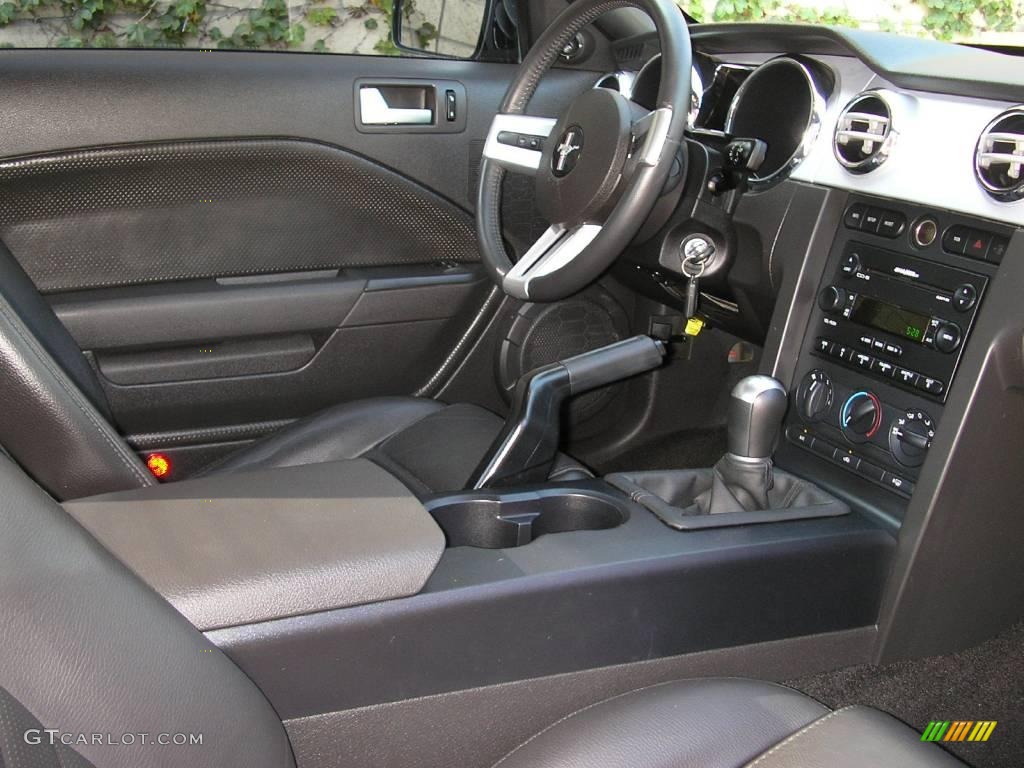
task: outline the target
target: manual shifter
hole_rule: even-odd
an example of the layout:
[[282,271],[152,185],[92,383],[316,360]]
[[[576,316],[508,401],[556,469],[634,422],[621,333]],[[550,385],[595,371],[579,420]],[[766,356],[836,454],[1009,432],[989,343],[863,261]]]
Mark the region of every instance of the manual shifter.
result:
[[772,457],[787,404],[787,394],[782,384],[774,378],[756,374],[740,380],[732,390],[728,416],[727,438],[728,451],[713,468],[714,479],[709,498],[705,501],[707,513],[762,510],[769,508],[768,492],[775,485]]
[[771,377],[758,375],[742,379],[732,390],[728,416],[727,453],[711,468],[619,473],[608,476],[606,481],[649,510],[669,526],[678,530],[694,530],[838,516],[849,513],[849,507],[807,480],[774,468],[772,458],[787,404],[787,395],[781,383]]

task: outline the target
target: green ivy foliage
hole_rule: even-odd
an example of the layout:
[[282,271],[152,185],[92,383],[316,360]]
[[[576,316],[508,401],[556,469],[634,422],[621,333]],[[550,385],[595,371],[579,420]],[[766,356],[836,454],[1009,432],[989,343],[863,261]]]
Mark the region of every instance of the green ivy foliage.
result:
[[[394,6],[394,0],[310,0],[289,6],[288,0],[261,0],[260,5],[240,14],[233,29],[222,29],[218,22],[230,0],[161,0],[0,0],[0,28],[21,22],[35,22],[54,31],[49,45],[72,48],[95,47],[99,48],[210,47],[237,49],[292,49],[301,47],[318,52],[332,51],[331,36],[345,25],[361,25],[368,32],[377,32],[376,53],[395,55],[399,53],[390,35]],[[877,26],[884,31],[925,34],[944,40],[963,38],[981,29],[1007,31],[1024,28],[1024,3],[1019,0],[909,0],[921,10],[921,25],[887,18],[878,19]],[[699,21],[775,21],[817,23],[854,27],[860,24],[843,5],[812,9],[799,0],[676,0],[680,7]],[[414,44],[426,49],[439,33],[431,22],[420,21],[412,31]],[[406,0],[402,7],[409,23],[415,15],[414,1]],[[8,41],[0,47],[12,47]]]
[[923,0],[926,11],[923,21],[924,25],[936,38],[949,40],[955,36],[969,34],[976,28],[978,18],[982,19],[987,28],[998,31],[1011,31],[1020,20],[1022,9],[1012,0]]
[[[388,31],[375,46],[380,53],[399,53],[390,39],[393,0],[364,0],[354,3],[314,0],[298,6],[283,0],[262,0],[259,6],[244,12],[233,29],[221,29],[210,13],[206,0],[0,0],[0,28],[22,21],[37,22],[57,30],[51,45],[67,48],[105,48],[216,47],[224,49],[256,49],[285,50],[303,45],[308,34],[318,36],[311,47],[316,52],[330,51],[326,36],[346,24],[358,23],[371,32],[379,28]],[[113,24],[114,17],[135,19],[126,24]],[[429,42],[430,29],[418,31],[420,41],[425,33]],[[408,12],[413,13],[414,5],[410,2]]]
[[[1020,29],[1024,24],[1024,4],[1017,0],[913,0],[913,4],[921,8],[923,29],[917,29],[907,21],[899,22],[891,18],[879,18],[876,24],[881,31],[908,33],[922,32],[942,40],[967,37],[981,29],[1004,32]],[[844,6],[812,8],[792,0],[718,0],[713,3],[700,0],[676,0],[680,7],[699,21],[768,21],[814,23],[858,28],[861,24]],[[706,9],[712,7],[709,19]]]

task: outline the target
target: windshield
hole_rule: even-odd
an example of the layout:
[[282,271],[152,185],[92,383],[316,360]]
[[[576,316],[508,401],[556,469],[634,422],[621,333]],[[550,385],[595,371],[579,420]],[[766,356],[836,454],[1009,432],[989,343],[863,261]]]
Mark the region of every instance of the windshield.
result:
[[1024,0],[850,0],[846,2],[830,0],[678,0],[677,5],[699,22],[788,22],[821,24],[880,31],[959,42],[1003,46],[1024,47]]

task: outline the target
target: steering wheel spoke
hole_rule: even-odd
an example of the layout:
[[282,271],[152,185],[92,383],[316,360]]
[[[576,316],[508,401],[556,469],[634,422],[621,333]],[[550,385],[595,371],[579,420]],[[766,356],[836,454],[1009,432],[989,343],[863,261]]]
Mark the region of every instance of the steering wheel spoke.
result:
[[520,299],[530,300],[530,282],[540,277],[551,274],[564,267],[586,249],[602,230],[602,224],[586,223],[570,227],[559,224],[551,225],[525,254],[512,267],[506,274],[503,281],[503,287],[506,293]]
[[633,121],[632,125],[633,145],[639,147],[637,161],[641,165],[656,166],[662,157],[668,136],[673,114],[672,107],[661,107]]
[[553,118],[531,116],[527,115],[498,113],[492,122],[486,141],[483,153],[485,158],[510,171],[533,176],[540,167],[545,140],[549,137],[557,121]]

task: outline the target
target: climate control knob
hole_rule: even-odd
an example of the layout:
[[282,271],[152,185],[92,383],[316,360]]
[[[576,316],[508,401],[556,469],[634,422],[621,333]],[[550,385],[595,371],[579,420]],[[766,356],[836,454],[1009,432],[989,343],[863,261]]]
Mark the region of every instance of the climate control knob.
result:
[[834,390],[832,382],[828,375],[821,369],[817,369],[808,373],[803,379],[797,391],[796,401],[799,414],[806,422],[816,422],[825,418],[832,409],[834,397]]
[[909,410],[893,422],[889,432],[889,444],[890,450],[896,460],[902,465],[910,467],[916,467],[922,464],[935,432],[935,425],[933,420],[926,412],[919,410]]
[[871,439],[878,431],[881,425],[882,417],[882,407],[878,398],[874,393],[866,391],[859,391],[851,395],[843,405],[840,415],[840,425],[847,438],[854,442],[865,442]]
[[832,313],[841,311],[845,307],[847,299],[847,292],[843,289],[837,286],[831,285],[822,290],[818,298],[818,303],[821,309],[826,312]]

